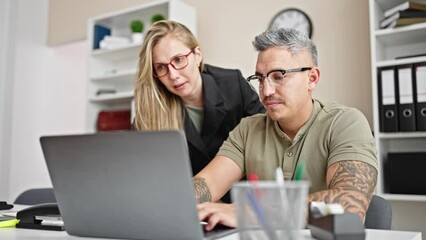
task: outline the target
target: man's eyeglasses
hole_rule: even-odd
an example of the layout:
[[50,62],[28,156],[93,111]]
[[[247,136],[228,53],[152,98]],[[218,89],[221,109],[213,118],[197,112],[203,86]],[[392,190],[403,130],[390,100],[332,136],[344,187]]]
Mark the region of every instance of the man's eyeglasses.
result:
[[193,50],[192,50],[188,53],[183,55],[177,56],[170,61],[170,62],[166,64],[160,63],[154,64],[153,68],[154,72],[154,75],[157,77],[162,77],[168,74],[169,72],[168,64],[169,65],[171,65],[174,69],[179,70],[185,68],[188,64],[188,57],[192,52],[193,54]]
[[265,75],[261,75],[257,74],[249,76],[247,79],[247,81],[252,83],[256,81],[258,81],[259,85],[259,89],[262,89],[264,85],[265,79],[267,79],[270,85],[270,86],[275,87],[278,85],[282,84],[286,73],[299,72],[307,71],[313,69],[310,67],[304,67],[300,68],[297,68],[285,70],[273,70],[269,72]]

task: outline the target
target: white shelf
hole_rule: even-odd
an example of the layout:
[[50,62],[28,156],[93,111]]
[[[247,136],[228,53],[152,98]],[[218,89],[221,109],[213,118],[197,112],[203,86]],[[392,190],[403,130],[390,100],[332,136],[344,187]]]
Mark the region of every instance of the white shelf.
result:
[[94,57],[101,58],[107,60],[114,60],[126,58],[137,57],[139,53],[139,49],[141,48],[141,44],[139,43],[131,43],[131,44],[124,46],[111,49],[97,49],[92,51],[91,54]]
[[[426,62],[426,56],[422,56],[420,57],[416,57],[400,59],[395,60],[379,61],[376,64],[377,67],[384,67],[391,66],[408,64],[415,63]],[[426,49],[425,50],[426,52]]]
[[379,195],[388,200],[399,201],[411,201],[422,202],[426,202],[426,196],[424,195],[420,195],[402,194],[391,194],[387,193],[385,194],[381,194]]
[[136,76],[136,69],[127,69],[129,70],[124,70],[108,74],[101,75],[93,77],[90,78],[91,81],[106,82],[118,82],[127,81],[130,79],[134,80]]
[[133,91],[127,91],[129,92],[124,92],[108,94],[104,94],[90,98],[90,101],[96,103],[120,103],[132,101],[134,93]]
[[376,36],[377,40],[387,47],[393,47],[401,45],[406,45],[419,43],[423,42],[426,38],[426,23],[418,23],[420,24],[415,24],[402,27],[399,27],[391,29],[386,29],[376,30]]
[[[402,201],[415,201],[426,202],[426,195],[398,194],[393,194],[385,192],[384,172],[387,162],[387,157],[388,153],[406,152],[426,152],[426,132],[404,132],[386,133],[380,132],[380,115],[378,101],[378,88],[377,69],[383,67],[393,66],[426,62],[426,56],[417,56],[422,54],[426,54],[426,23],[422,23],[388,29],[378,29],[379,24],[383,17],[383,12],[388,9],[406,1],[407,0],[369,0],[369,5],[371,48],[371,65],[373,113],[375,140],[379,167],[379,174],[377,188],[377,194],[389,200]],[[415,0],[418,2],[426,3],[426,0]]]
[[398,132],[394,133],[379,133],[377,137],[381,139],[400,139],[417,138],[425,138],[425,148],[426,146],[426,132]]

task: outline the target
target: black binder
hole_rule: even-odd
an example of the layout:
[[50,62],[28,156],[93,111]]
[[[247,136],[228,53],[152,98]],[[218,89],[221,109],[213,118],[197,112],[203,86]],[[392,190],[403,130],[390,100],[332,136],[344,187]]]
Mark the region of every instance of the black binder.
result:
[[414,81],[413,85],[414,87],[414,97],[416,113],[416,123],[417,131],[426,131],[426,62],[414,65],[414,71],[413,75]]
[[411,63],[406,65],[401,65],[396,67],[397,71],[397,78],[398,83],[397,84],[398,88],[397,93],[398,113],[399,131],[416,131],[416,123],[414,103],[413,92],[413,69]]
[[386,165],[384,170],[385,188],[386,193],[399,194],[409,194],[426,195],[426,174],[423,172],[426,167],[426,152],[390,152],[387,156],[387,161],[385,161]]
[[378,69],[378,87],[380,124],[380,132],[397,132],[398,130],[397,104],[396,99],[397,94],[396,77],[395,67],[386,67]]

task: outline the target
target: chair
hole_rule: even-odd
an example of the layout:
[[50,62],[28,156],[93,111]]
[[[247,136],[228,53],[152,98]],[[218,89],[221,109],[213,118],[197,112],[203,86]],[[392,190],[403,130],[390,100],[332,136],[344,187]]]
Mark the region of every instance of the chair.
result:
[[371,200],[370,205],[366,213],[365,222],[364,224],[365,228],[372,229],[376,229],[389,230],[391,229],[392,217],[392,209],[389,203],[383,198],[379,196],[375,195],[374,194]]
[[34,189],[30,189],[25,191],[18,196],[14,202],[14,204],[33,205],[44,203],[56,203],[56,199],[54,193],[53,188],[38,188]]

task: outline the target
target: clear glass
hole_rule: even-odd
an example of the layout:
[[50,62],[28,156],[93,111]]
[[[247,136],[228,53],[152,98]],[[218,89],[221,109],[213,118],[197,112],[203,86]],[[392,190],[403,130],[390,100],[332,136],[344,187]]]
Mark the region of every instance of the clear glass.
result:
[[177,56],[170,61],[170,62],[166,64],[160,63],[154,64],[153,69],[154,69],[154,73],[156,77],[162,77],[168,74],[169,70],[168,65],[171,65],[174,69],[179,70],[185,68],[188,64],[188,56],[194,51],[192,50],[188,53],[183,55]]

